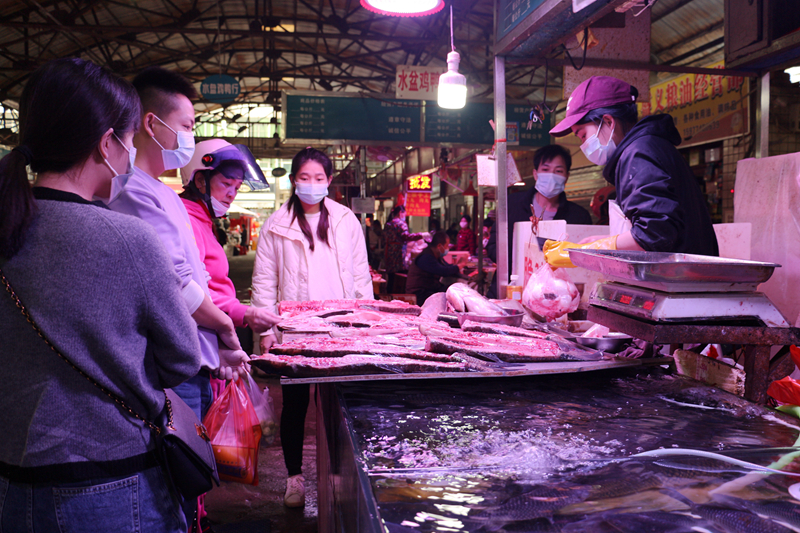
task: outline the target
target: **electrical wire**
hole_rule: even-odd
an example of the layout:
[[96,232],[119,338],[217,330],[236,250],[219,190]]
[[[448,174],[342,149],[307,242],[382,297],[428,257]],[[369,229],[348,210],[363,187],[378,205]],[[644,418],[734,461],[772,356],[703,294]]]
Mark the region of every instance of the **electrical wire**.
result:
[[451,49],[454,53],[455,52],[454,41],[454,36],[453,38],[454,33],[453,28],[453,7],[451,3],[450,8],[450,22],[451,44]]
[[580,67],[576,66],[574,61],[567,48],[562,44],[564,51],[571,63],[573,68],[577,71],[581,70],[584,67],[588,48],[588,35],[589,29],[588,27],[584,29],[583,42],[583,55]]

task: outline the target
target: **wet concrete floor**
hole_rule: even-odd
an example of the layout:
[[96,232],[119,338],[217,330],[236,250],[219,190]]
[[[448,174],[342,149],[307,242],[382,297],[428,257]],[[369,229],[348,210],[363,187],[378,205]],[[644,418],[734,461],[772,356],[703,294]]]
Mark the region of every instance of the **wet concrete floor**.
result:
[[[306,507],[299,509],[289,509],[284,506],[283,501],[287,476],[280,443],[280,436],[276,433],[274,440],[270,445],[262,445],[259,451],[258,472],[259,481],[257,486],[223,482],[221,486],[212,490],[206,497],[206,507],[211,526],[215,530],[226,533],[272,532],[277,533],[313,533],[317,531],[317,490],[315,421],[316,417],[315,405],[312,396],[305,423],[305,432],[303,462],[306,492]],[[229,258],[231,278],[237,290],[239,301],[249,301],[249,290],[255,257],[255,252],[246,255]],[[279,379],[260,374],[255,376],[258,383],[269,388],[274,404],[276,416],[280,416],[282,401]],[[265,527],[265,520],[269,520],[269,526]]]

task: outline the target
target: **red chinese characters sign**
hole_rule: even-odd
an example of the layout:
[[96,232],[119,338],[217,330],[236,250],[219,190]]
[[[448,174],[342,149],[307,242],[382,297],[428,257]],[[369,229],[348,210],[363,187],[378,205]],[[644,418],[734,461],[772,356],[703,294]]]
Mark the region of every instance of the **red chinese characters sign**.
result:
[[406,199],[406,216],[416,216],[429,217],[431,204],[430,197],[430,193],[418,192],[408,192]]
[[439,78],[446,70],[446,68],[438,67],[425,67],[409,65],[398,65],[396,69],[396,76],[395,85],[396,89],[395,98],[402,99],[436,100],[438,95],[438,88]]
[[[651,100],[650,107],[652,113],[667,113],[671,115],[683,140],[681,147],[694,145],[741,135],[749,131],[749,112],[748,107],[749,79],[740,77],[729,77],[705,74],[688,74],[658,85],[651,86]],[[719,61],[710,68],[723,68],[723,63]]]

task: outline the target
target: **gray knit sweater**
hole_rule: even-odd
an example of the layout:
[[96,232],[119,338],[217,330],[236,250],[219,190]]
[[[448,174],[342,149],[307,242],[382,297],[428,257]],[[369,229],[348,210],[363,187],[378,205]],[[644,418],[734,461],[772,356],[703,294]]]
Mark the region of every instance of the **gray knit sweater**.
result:
[[[102,208],[71,194],[37,187],[38,215],[27,233],[23,249],[0,267],[42,330],[64,355],[105,387],[127,400],[137,412],[152,419],[162,410],[164,399],[161,387],[173,387],[198,373],[200,362],[196,326],[180,295],[180,282],[155,232],[143,221]],[[154,448],[149,429],[128,414],[56,355],[34,331],[0,285],[0,367],[4,376],[0,384],[0,461],[8,465],[28,467],[68,463],[114,461],[140,455]]]

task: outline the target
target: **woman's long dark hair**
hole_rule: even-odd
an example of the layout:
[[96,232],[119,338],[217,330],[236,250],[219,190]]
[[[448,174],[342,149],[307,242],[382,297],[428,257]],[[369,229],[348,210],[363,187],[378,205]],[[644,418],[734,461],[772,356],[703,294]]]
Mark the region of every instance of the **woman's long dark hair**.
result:
[[[328,179],[333,175],[333,165],[329,158],[322,152],[311,147],[307,147],[296,154],[292,162],[290,177],[293,181],[292,194],[289,200],[289,208],[293,216],[292,221],[297,220],[303,234],[309,243],[309,249],[314,252],[315,242],[301,202],[295,191],[294,179],[306,163],[312,161],[319,163],[322,167]],[[323,198],[320,207],[320,219],[317,231],[317,237],[329,247],[328,232],[330,225],[329,214]]]
[[103,135],[112,127],[119,138],[137,129],[141,118],[141,107],[138,96],[131,84],[90,62],[80,59],[66,58],[51,61],[36,70],[28,80],[20,101],[20,145],[0,160],[0,257],[10,258],[22,248],[26,230],[36,215],[36,206],[26,172],[26,165],[30,165],[32,172],[64,172],[87,160],[98,145]]

